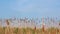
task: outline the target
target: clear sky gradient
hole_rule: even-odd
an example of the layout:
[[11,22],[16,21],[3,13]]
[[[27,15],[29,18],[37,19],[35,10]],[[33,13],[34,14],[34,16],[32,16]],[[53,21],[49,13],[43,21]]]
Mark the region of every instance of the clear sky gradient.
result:
[[60,0],[0,0],[0,18],[5,18],[18,17],[16,18],[23,17],[30,17],[28,18],[33,17],[47,17],[45,16],[52,17],[60,17]]

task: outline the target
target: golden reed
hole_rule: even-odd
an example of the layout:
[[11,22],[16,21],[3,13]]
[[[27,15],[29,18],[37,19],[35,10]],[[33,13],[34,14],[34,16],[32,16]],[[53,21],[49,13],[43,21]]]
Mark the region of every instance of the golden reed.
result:
[[[20,26],[19,27],[13,27],[13,26],[11,28],[10,23],[12,23],[10,22],[11,20],[9,20],[8,19],[6,21],[7,26],[4,27],[1,26],[1,24],[0,24],[0,34],[60,34],[60,28],[57,28],[57,27],[51,27],[46,29],[46,30],[44,26],[46,25],[42,24],[42,28],[38,28],[33,24],[34,27],[31,28],[30,27],[20,27]],[[23,20],[24,22],[26,22],[25,24],[28,23],[27,20]],[[44,23],[44,19],[42,23]],[[26,25],[23,25],[26,26]],[[12,20],[13,21],[13,20]],[[18,21],[19,22],[19,21]],[[1,22],[0,22],[1,23]],[[33,22],[32,22],[33,23]],[[59,25],[60,25],[60,24]]]

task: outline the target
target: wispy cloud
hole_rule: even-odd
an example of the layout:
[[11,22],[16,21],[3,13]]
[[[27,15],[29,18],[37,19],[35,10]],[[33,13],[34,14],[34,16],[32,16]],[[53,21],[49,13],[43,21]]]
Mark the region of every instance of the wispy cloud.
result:
[[13,2],[14,5],[12,7],[13,10],[22,11],[23,12],[32,11],[39,8],[40,9],[46,10],[43,8],[53,8],[55,4],[55,7],[58,7],[56,5],[57,1],[56,3],[57,0],[17,0],[14,4]]
[[[44,16],[57,16],[58,15],[59,17],[59,13],[60,9],[59,6],[60,8],[59,3],[58,1],[60,0],[17,0],[14,2],[10,2],[10,7],[12,10],[18,12],[16,13],[20,13],[24,14],[24,16],[28,15],[29,17],[29,15],[34,16],[32,15],[39,16],[41,16],[39,15]],[[57,15],[55,14],[58,13]],[[33,13],[34,13],[35,14],[33,14]]]

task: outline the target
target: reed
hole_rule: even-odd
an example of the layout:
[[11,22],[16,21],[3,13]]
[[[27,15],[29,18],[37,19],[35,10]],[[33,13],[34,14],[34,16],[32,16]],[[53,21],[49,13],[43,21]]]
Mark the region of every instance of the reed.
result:
[[[60,34],[60,29],[52,27],[47,29],[43,32],[42,29],[36,29],[36,30],[29,28],[11,28],[9,32],[8,30],[8,34],[12,34],[10,33],[9,33],[12,29],[12,33],[15,34]],[[6,30],[5,32],[6,28],[5,27],[1,28],[3,27],[0,27],[0,34],[5,34]]]

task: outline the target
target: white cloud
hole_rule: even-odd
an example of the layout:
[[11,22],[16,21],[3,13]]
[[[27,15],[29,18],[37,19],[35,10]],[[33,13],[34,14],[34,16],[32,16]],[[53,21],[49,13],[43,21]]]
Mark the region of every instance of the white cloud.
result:
[[[17,3],[11,7],[13,11],[14,10],[21,12],[29,12],[34,11],[38,12],[45,13],[52,11],[55,11],[54,7],[53,9],[49,8],[54,6],[51,6],[52,4],[53,2],[53,4],[57,1],[55,0],[56,1],[52,0],[34,0],[36,1],[32,0],[31,1],[29,0],[16,0],[18,1],[14,3]],[[36,2],[36,3],[35,4],[35,2]],[[50,4],[50,7],[49,5]]]
[[14,5],[11,6],[12,10],[14,10],[22,12],[27,12],[33,9],[34,9],[34,5],[30,2],[30,4],[28,0],[18,0],[15,5],[13,2]]

